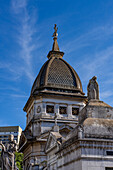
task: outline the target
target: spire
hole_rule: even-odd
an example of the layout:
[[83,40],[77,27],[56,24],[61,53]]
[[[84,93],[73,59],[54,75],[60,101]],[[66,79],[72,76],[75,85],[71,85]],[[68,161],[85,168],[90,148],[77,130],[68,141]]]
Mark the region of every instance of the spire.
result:
[[56,24],[55,24],[54,28],[54,32],[52,37],[53,37],[54,42],[53,43],[52,51],[49,51],[48,56],[47,54],[48,59],[52,57],[55,57],[62,58],[64,54],[64,52],[61,52],[59,49],[58,42],[57,44],[57,39],[58,33],[57,32],[58,28]]
[[57,41],[58,32],[57,34],[57,32],[58,28],[56,24],[55,23],[54,30],[55,30],[52,37],[55,37],[53,39],[54,41],[52,49],[52,51],[60,51],[59,48]]

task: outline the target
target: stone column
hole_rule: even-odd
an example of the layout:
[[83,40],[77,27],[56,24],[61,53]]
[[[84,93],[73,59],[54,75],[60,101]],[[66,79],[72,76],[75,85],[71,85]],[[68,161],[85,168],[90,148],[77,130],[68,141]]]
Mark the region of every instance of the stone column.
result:
[[67,108],[67,110],[68,118],[72,118],[72,105],[68,105]]

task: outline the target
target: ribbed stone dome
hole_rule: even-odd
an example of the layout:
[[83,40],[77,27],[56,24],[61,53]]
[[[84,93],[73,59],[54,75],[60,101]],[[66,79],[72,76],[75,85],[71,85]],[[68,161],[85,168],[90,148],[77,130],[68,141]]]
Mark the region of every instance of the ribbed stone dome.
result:
[[31,93],[33,94],[35,92],[43,88],[47,88],[52,89],[52,90],[56,88],[57,89],[68,89],[82,92],[82,85],[80,80],[77,74],[73,68],[64,60],[60,57],[50,57],[52,58],[48,59],[42,67],[32,87]]
[[53,37],[54,42],[53,44],[52,51],[50,51],[47,57],[48,57],[48,59],[42,67],[37,77],[36,78],[34,83],[32,87],[31,94],[37,94],[37,92],[41,91],[41,90],[61,92],[61,91],[63,92],[84,94],[82,90],[82,85],[78,75],[77,74],[73,68],[64,60],[62,58],[64,54],[64,53],[59,50],[59,47],[57,42],[57,38],[58,34],[57,33],[57,28],[55,23],[55,28],[54,26],[55,31],[53,35],[54,39]]

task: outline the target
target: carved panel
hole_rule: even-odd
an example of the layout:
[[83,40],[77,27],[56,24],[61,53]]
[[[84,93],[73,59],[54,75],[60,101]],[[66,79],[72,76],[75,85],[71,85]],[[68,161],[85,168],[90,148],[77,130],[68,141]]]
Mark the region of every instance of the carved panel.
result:
[[60,114],[67,114],[67,107],[61,106],[60,105],[59,110]]
[[79,111],[79,108],[74,108],[73,106],[72,111],[72,115],[78,115]]
[[46,112],[49,113],[54,113],[54,106],[50,105],[47,105],[46,108]]

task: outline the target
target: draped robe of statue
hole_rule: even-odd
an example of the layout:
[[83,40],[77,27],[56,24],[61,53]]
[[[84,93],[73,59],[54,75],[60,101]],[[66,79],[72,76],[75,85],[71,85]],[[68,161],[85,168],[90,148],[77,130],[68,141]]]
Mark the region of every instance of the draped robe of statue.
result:
[[96,82],[97,77],[95,75],[93,78],[89,80],[89,83],[87,87],[88,95],[88,100],[94,99],[99,100],[99,87],[97,81]]
[[15,158],[15,154],[14,154],[17,150],[17,146],[16,141],[13,140],[14,136],[13,138],[13,135],[10,135],[9,138],[9,142],[5,145],[1,144],[3,143],[1,141],[0,144],[2,147],[1,157],[2,161],[2,170],[16,170],[19,168],[16,167]]

